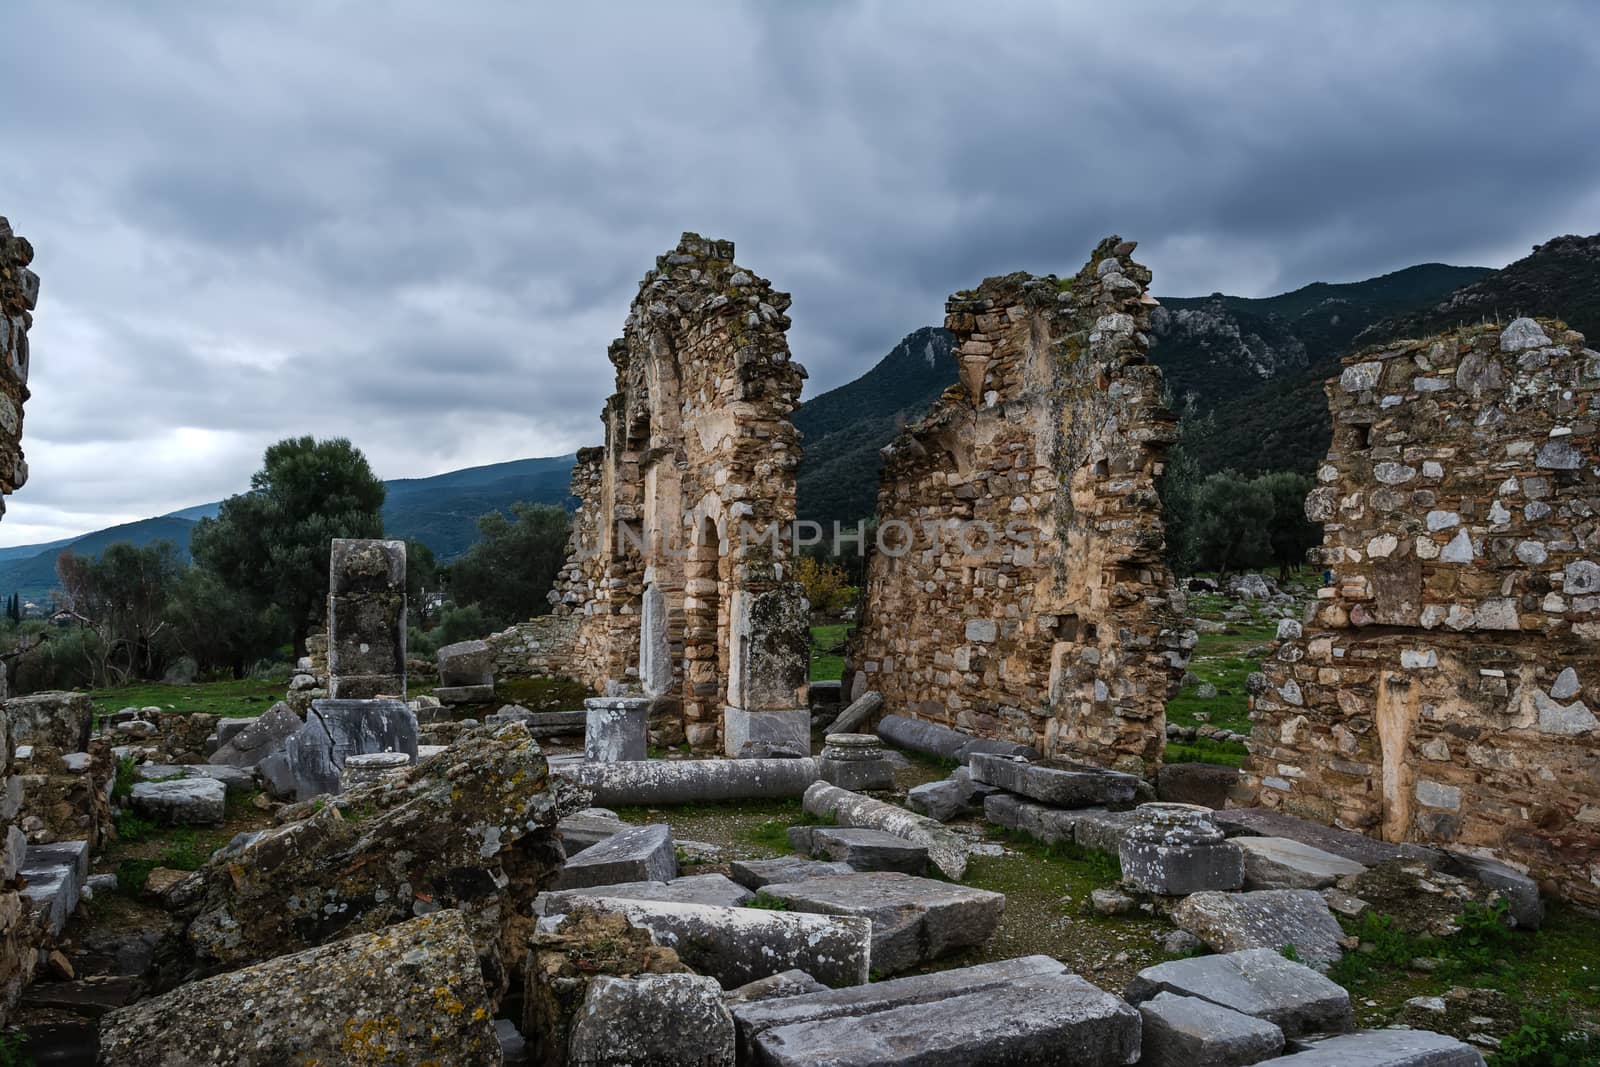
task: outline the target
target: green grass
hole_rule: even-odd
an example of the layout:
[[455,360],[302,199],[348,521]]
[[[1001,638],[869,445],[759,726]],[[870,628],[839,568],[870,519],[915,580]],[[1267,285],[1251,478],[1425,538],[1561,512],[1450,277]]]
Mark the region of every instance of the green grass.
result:
[[588,688],[576,681],[541,677],[497,679],[495,686],[495,699],[499,702],[519,705],[533,712],[580,709],[584,698],[592,695]]
[[845,643],[853,627],[847,623],[811,626],[810,681],[841,680],[845,663],[844,656]]
[[184,685],[161,683],[140,683],[91,691],[89,695],[101,714],[108,715],[123,708],[156,706],[166,711],[211,713],[226,717],[244,717],[260,715],[274,703],[283,699],[286,691],[285,680],[242,679]]
[[1249,752],[1245,745],[1233,742],[1219,742],[1198,737],[1194,742],[1169,741],[1166,746],[1163,759],[1166,764],[1187,763],[1203,763],[1235,767],[1241,767]]
[[764,892],[757,892],[753,898],[745,903],[744,907],[764,910],[781,911],[788,911],[792,909],[788,901],[768,894]]

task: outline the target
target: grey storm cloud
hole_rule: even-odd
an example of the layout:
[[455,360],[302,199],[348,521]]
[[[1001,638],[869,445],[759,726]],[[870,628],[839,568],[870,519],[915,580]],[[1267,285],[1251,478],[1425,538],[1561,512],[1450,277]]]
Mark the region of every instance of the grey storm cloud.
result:
[[18,3],[7,5],[7,91],[0,113],[0,209],[35,245],[42,284],[25,439],[33,480],[11,500],[0,543],[36,542],[238,492],[269,442],[287,434],[349,435],[390,478],[572,449],[599,440],[598,409],[612,382],[605,346],[619,332],[638,278],[684,229],[737,240],[740,261],[795,294],[790,346],[811,372],[808,396],[855,378],[912,329],[939,321],[945,294],[1006,270],[1071,271],[1106,233],[1139,239],[1158,293],[1273,293],[1315,280],[1352,280],[1424,261],[1502,265],[1554,233],[1600,229],[1600,18],[1591,4],[1411,3],[740,3],[557,5],[478,3]]

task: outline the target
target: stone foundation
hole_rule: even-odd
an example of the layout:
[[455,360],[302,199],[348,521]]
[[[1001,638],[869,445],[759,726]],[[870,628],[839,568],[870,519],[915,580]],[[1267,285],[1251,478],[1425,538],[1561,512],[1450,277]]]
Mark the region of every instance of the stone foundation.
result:
[[1164,705],[1180,678],[1195,638],[1182,629],[1179,596],[1162,558],[1164,538],[1156,481],[1177,428],[1161,401],[1162,375],[1147,358],[1150,272],[1130,258],[1134,245],[1114,237],[1102,242],[1075,278],[1010,274],[949,298],[945,326],[955,335],[962,379],[886,450],[878,506],[880,533],[869,564],[865,610],[849,656],[859,689],[882,691],[888,711],[955,727],[969,734],[1030,744],[1042,752],[1139,772],[1153,771],[1164,744]]
[[1342,376],[1328,383],[1335,437],[1306,514],[1324,525],[1323,563],[1334,575],[1305,627],[1286,621],[1267,671],[1271,686],[1254,700],[1252,751],[1244,790],[1261,804],[1395,841],[1425,842],[1494,855],[1527,868],[1545,888],[1590,906],[1600,906],[1600,608],[1600,355],[1558,322],[1522,320],[1370,349],[1346,359]]

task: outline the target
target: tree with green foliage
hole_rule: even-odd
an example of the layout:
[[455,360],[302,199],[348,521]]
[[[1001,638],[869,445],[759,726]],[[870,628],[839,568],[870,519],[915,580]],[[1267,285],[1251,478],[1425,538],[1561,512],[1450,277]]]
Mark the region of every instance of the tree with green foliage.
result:
[[230,587],[213,572],[203,567],[191,567],[185,572],[175,590],[168,611],[174,642],[183,652],[193,658],[202,675],[225,670],[235,679],[244,678],[255,664],[290,639],[290,627],[280,608],[273,604],[262,604],[255,598]]
[[513,503],[510,517],[496,511],[478,519],[481,540],[448,568],[449,599],[459,607],[474,605],[480,609],[488,629],[499,629],[551,609],[546,596],[565,557],[570,518],[564,509],[548,505]]
[[1268,532],[1269,549],[1272,562],[1278,564],[1280,580],[1287,580],[1291,571],[1305,563],[1308,550],[1321,542],[1322,528],[1305,517],[1305,500],[1313,488],[1313,479],[1291,471],[1279,471],[1262,475],[1253,481],[1265,491],[1272,503],[1272,516]]
[[[1158,492],[1162,503],[1166,534],[1166,557],[1168,564],[1177,575],[1188,575],[1195,569],[1193,529],[1200,487],[1203,480],[1201,467],[1195,452],[1195,444],[1208,436],[1215,429],[1210,413],[1200,414],[1195,394],[1186,397],[1179,419],[1178,437],[1166,454]],[[1165,401],[1170,407],[1169,397]]]
[[281,610],[290,627],[296,655],[304,655],[306,636],[325,611],[331,543],[334,538],[377,538],[383,534],[381,510],[386,490],[359,450],[343,437],[321,441],[306,436],[282,440],[266,449],[262,468],[251,477],[251,491],[225,500],[217,517],[202,519],[192,533],[191,550],[197,564],[215,574],[227,587],[252,598],[260,610],[272,605]]
[[422,630],[430,629],[436,621],[443,602],[443,573],[431,548],[423,542],[407,538],[406,543],[406,587],[408,623]]
[[1273,500],[1265,487],[1255,480],[1245,480],[1229,470],[1208,477],[1200,484],[1195,500],[1190,537],[1191,552],[1198,568],[1214,570],[1225,576],[1233,571],[1264,565],[1270,558],[1271,546],[1269,535],[1274,515]]
[[136,675],[148,678],[158,677],[165,656],[157,640],[166,627],[165,612],[183,569],[175,546],[168,540],[142,546],[120,541],[107,546],[98,558],[79,556],[66,549],[57,558],[57,576],[69,610],[79,623],[95,635],[96,640],[85,645],[86,654],[97,658],[96,676],[100,684],[121,684]]

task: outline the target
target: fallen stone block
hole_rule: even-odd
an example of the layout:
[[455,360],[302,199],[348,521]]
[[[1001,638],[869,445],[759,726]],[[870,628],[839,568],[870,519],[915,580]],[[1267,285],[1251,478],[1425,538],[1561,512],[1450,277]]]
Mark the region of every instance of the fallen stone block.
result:
[[435,688],[432,695],[446,706],[457,706],[493,703],[495,696],[495,688],[491,683],[482,685],[442,686]]
[[930,859],[947,877],[959,880],[965,872],[968,849],[966,840],[935,821],[886,803],[821,782],[816,782],[805,791],[804,808],[808,813],[821,817],[832,817],[838,825],[882,830],[926,847]]
[[[868,726],[871,720],[883,706],[884,699],[881,693],[876,691],[868,691],[854,701],[835,718],[828,728],[829,733],[850,733],[857,732]],[[812,683],[812,694],[814,702],[817,694],[816,683]]]
[[1266,948],[1281,952],[1292,945],[1300,961],[1324,971],[1343,955],[1339,943],[1345,935],[1320,894],[1311,890],[1257,890],[1239,893],[1201,892],[1187,897],[1172,910],[1171,919],[1176,926],[1193,934],[1217,952],[1234,952],[1247,949]]
[[1234,808],[1216,812],[1214,820],[1230,838],[1243,835],[1280,837],[1295,840],[1368,867],[1400,859],[1422,860],[1434,867],[1445,862],[1441,850],[1414,844],[1394,844],[1265,808]]
[[304,724],[287,703],[278,702],[260,717],[235,731],[231,728],[236,720],[222,720],[218,726],[220,747],[207,758],[211,765],[245,768],[255,767],[274,754],[282,752],[289,738],[300,731]]
[[724,994],[724,1002],[729,1005],[746,1004],[825,991],[827,988],[805,972],[795,969],[754,981]]
[[658,806],[738,799],[778,799],[802,795],[819,778],[815,758],[796,759],[694,760],[646,760],[612,763],[579,762],[557,768],[559,773],[591,793],[594,804],[618,806]]
[[1224,809],[1230,792],[1239,782],[1241,771],[1237,768],[1221,765],[1198,763],[1163,764],[1156,776],[1156,790],[1158,799],[1165,802],[1190,803],[1214,809]]
[[1003,894],[892,872],[865,872],[814,878],[802,882],[769,884],[762,893],[787,903],[792,911],[864,917],[872,922],[872,969],[881,975],[897,974],[956,950],[985,943],[998,926],[1006,904]]
[[1241,887],[1244,877],[1243,859],[1239,848],[1227,840],[1209,818],[1210,810],[1192,805],[1157,802],[1140,806],[1135,813],[1137,820],[1120,841],[1118,854],[1124,881],[1147,892],[1164,895],[1183,895],[1208,890],[1232,890]]
[[391,699],[322,699],[313,701],[302,729],[287,740],[283,754],[296,799],[305,800],[317,795],[339,793],[342,788],[341,770],[347,756],[381,752],[402,752],[415,760],[418,743],[418,726],[415,714],[403,701]]
[[864,1015],[782,1026],[766,1030],[755,1040],[760,1063],[769,1067],[814,1067],[825,1064],[858,1067],[905,1067],[936,1064],[940,1067],[996,1067],[1017,1064],[1072,1064],[1084,1067],[1121,1067],[1138,1059],[1140,1044],[1140,1016],[1129,1005],[1073,974],[1020,977],[1002,989],[962,993],[937,1002],[907,1004]]
[[11,697],[3,702],[13,745],[31,746],[36,759],[88,750],[93,725],[94,705],[88,694],[62,691],[45,691],[28,695]]
[[964,766],[969,765],[973,756],[980,754],[990,754],[1012,759],[1035,760],[1041,758],[1039,752],[1031,745],[995,739],[978,737],[969,741],[958,750],[956,758]]
[[131,1067],[166,1067],[173,1064],[203,1065],[376,1062],[413,1063],[436,1062],[472,1067],[499,1065],[502,1059],[476,949],[462,913],[448,909],[384,929],[177,987],[171,992],[110,1012],[101,1020],[100,1062]]
[[1136,776],[1090,767],[1029,762],[987,753],[979,753],[972,757],[970,765],[974,780],[1060,808],[1079,808],[1132,803],[1140,780]]
[[1201,999],[1274,1024],[1289,1038],[1319,1033],[1343,1033],[1354,1026],[1349,997],[1343,988],[1309,967],[1289,960],[1273,949],[1256,949],[1170,961],[1139,971],[1124,993],[1129,1002],[1139,1004],[1165,992]]
[[975,782],[968,767],[959,767],[946,779],[913,787],[907,794],[906,804],[912,810],[941,822],[947,822],[961,815],[981,813],[987,797],[1004,794],[997,787]]
[[562,858],[553,830],[560,811],[573,802],[569,788],[548,776],[544,756],[519,724],[482,729],[469,733],[448,750],[408,770],[403,790],[383,784],[361,787],[331,803],[305,805],[308,812],[216,856],[198,874],[193,895],[177,903],[180,917],[188,921],[184,939],[203,970],[234,967],[402,922],[421,909],[461,908],[485,956],[504,950],[503,959],[520,958],[523,944],[501,945],[511,918],[553,880]]
[[447,687],[493,685],[495,678],[494,650],[483,640],[470,640],[442,646],[435,655],[441,685]]
[[630,828],[630,824],[625,823],[613,816],[593,814],[583,810],[558,821],[557,828],[569,858],[614,835]]
[[712,976],[729,989],[791,969],[801,969],[832,988],[867,982],[872,932],[871,923],[864,918],[602,897],[589,897],[547,904],[548,908],[586,909],[622,915],[631,925],[648,929],[658,944],[674,949],[683,962],[697,972]]
[[730,866],[732,879],[740,885],[753,891],[758,891],[769,884],[801,881],[811,878],[837,874],[854,873],[852,868],[844,863],[821,861],[798,856],[785,856],[773,859],[751,860],[735,860]]
[[985,798],[983,805],[985,818],[991,823],[1026,834],[1047,844],[1074,842],[1076,824],[1088,809],[1070,810],[1052,808],[1007,792],[1000,792]]
[[48,844],[27,845],[20,873],[26,884],[21,891],[21,896],[32,904],[36,925],[52,939],[60,935],[79,904],[82,888],[88,878],[89,850],[88,841],[67,841]]
[[244,730],[257,724],[262,716],[250,716],[248,717],[232,717],[219,720],[215,736],[218,742],[219,746],[227,743]]
[[1084,809],[1072,823],[1075,843],[1082,847],[1116,856],[1120,854],[1121,842],[1139,819],[1135,811],[1114,812],[1095,809]]
[[185,778],[176,780],[134,783],[129,796],[133,809],[145,816],[173,825],[214,825],[222,822],[225,817],[226,787],[222,781],[211,778]]
[[882,718],[877,725],[876,732],[884,741],[901,748],[942,759],[956,761],[962,748],[975,738],[970,735],[931,722],[900,715],[889,715]]
[[735,1067],[735,1034],[732,1019],[722,1000],[722,989],[713,978],[684,974],[658,974],[623,978],[602,975],[592,981],[572,1027],[565,1062],[573,1067]]
[[1505,864],[1491,858],[1447,850],[1444,869],[1447,873],[1475,880],[1501,893],[1508,901],[1511,916],[1519,928],[1537,930],[1542,924],[1544,909],[1537,883],[1529,876]]
[[1241,836],[1233,841],[1243,851],[1245,886],[1250,889],[1269,889],[1292,888],[1320,889],[1330,887],[1342,877],[1361,873],[1365,868],[1360,864],[1329,852],[1288,838]]
[[246,795],[257,791],[258,785],[256,778],[249,770],[229,765],[191,765],[139,764],[134,768],[135,780],[152,782],[204,778],[211,778],[223,783],[228,794],[237,796]]
[[1066,966],[1048,956],[1036,955],[976,966],[905,977],[863,985],[731,1006],[738,1034],[740,1064],[763,1064],[757,1044],[765,1033],[783,1027],[803,1027],[831,1020],[855,1019],[907,1005],[933,1004],[964,994],[1000,991],[1021,980],[1069,973]]
[[669,881],[642,881],[551,891],[541,894],[534,904],[535,914],[561,914],[569,911],[571,899],[582,897],[609,897],[710,905],[726,907],[741,907],[753,899],[754,894],[722,874],[713,873],[673,878]]
[[674,847],[669,826],[664,823],[645,826],[633,826],[586,849],[567,861],[556,883],[556,889],[571,889],[628,882],[667,881],[677,876],[677,866]]
[[1273,1061],[1274,1067],[1411,1067],[1484,1067],[1484,1059],[1477,1050],[1450,1036],[1421,1030],[1385,1029],[1347,1034],[1315,1042],[1307,1049]]
[[565,711],[543,712],[533,712],[524,724],[533,737],[545,737],[569,735],[580,735],[586,732],[587,718],[587,710],[569,710]]
[[1140,1067],[1242,1067],[1276,1056],[1283,1050],[1285,1039],[1282,1030],[1274,1024],[1201,999],[1164,992],[1138,1006],[1143,1022]]
[[928,848],[881,830],[844,827],[815,827],[810,835],[810,855],[815,859],[842,862],[857,871],[891,871],[914,875],[924,874],[928,865]]
[[648,721],[652,700],[648,698],[601,697],[586,699],[585,750],[585,759],[597,763],[644,761],[648,753]]

